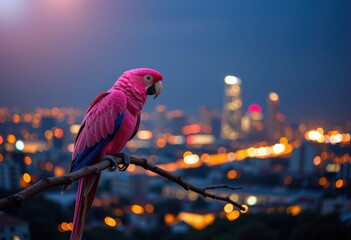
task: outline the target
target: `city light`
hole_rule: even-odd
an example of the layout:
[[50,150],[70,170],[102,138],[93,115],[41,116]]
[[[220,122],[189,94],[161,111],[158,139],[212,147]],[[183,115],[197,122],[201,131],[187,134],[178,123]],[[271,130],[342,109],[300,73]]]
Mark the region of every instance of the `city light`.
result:
[[46,130],[44,133],[44,135],[47,140],[51,140],[53,137],[54,136],[52,131],[50,130]]
[[144,213],[144,208],[141,206],[136,204],[131,206],[131,211],[135,214],[140,215]]
[[248,108],[248,112],[253,113],[262,113],[262,109],[260,105],[255,103],[251,104]]
[[79,124],[74,124],[70,126],[70,133],[73,134],[77,134],[79,132],[80,126]]
[[180,145],[185,143],[185,137],[181,135],[169,135],[167,139],[168,143],[172,145]]
[[230,75],[229,75],[225,77],[224,80],[226,84],[231,85],[237,84],[241,84],[241,82],[240,78]]
[[269,100],[275,102],[276,102],[280,99],[279,98],[278,94],[274,92],[270,92],[269,95]]
[[185,135],[200,133],[202,130],[202,128],[200,124],[193,124],[186,126],[182,127],[182,133]]
[[117,226],[117,223],[115,219],[111,217],[108,216],[104,218],[104,221],[106,225],[110,227],[114,227]]
[[232,204],[229,203],[225,205],[224,208],[224,212],[229,213],[233,211],[234,207]]
[[139,130],[137,134],[137,137],[142,140],[149,140],[151,139],[153,135],[151,131],[147,130]]
[[230,200],[237,202],[239,201],[239,195],[237,194],[232,194],[229,196]]
[[47,171],[52,171],[54,167],[53,165],[54,164],[50,162],[46,162],[44,165],[44,169]]
[[173,224],[177,223],[178,220],[176,216],[172,214],[168,213],[164,215],[164,222],[169,226],[173,225]]
[[24,150],[23,148],[22,152],[27,153],[35,154],[35,153],[44,151],[48,150],[48,146],[43,142],[37,141],[25,141],[24,146]]
[[246,203],[251,206],[256,204],[258,200],[256,196],[249,196],[248,198],[247,196]]
[[238,100],[235,101],[227,103],[226,108],[227,106],[227,109],[234,111],[240,109],[242,106],[242,102]]
[[324,137],[323,132],[322,130],[312,130],[310,131],[305,133],[305,138],[308,140],[316,141],[318,142],[322,142],[324,141]]
[[227,155],[227,160],[230,161],[234,161],[235,159],[235,153],[233,152],[229,152]]
[[21,119],[19,114],[14,114],[12,118],[12,121],[16,124],[20,123]]
[[251,158],[255,157],[256,155],[256,148],[252,147],[251,147],[247,149],[247,156]]
[[55,177],[62,176],[66,173],[65,169],[63,167],[57,166],[55,167],[54,168],[54,175]]
[[195,164],[199,162],[199,156],[196,154],[191,154],[193,155],[188,155],[184,157],[184,162],[187,164],[192,165],[190,164]]
[[240,213],[238,210],[234,210],[230,212],[229,211],[226,215],[226,217],[229,221],[233,221],[237,219],[238,217],[239,219]]
[[67,145],[67,151],[73,153],[74,149],[74,145],[75,144],[71,143]]
[[197,193],[193,192],[189,192],[188,194],[188,198],[190,201],[194,201],[197,200],[199,195]]
[[322,128],[318,128],[315,130],[313,129],[309,131],[306,131],[305,135],[305,139],[307,140],[316,142],[321,143],[328,143],[332,144],[345,143],[350,143],[351,137],[351,135],[348,133],[340,133],[339,131],[333,130],[335,131],[330,131],[326,134],[324,134],[324,130]]
[[302,209],[300,205],[292,205],[294,206],[289,206],[286,210],[287,214],[289,214],[293,216],[296,216],[300,214],[302,210]]
[[24,173],[22,176],[24,182],[26,183],[30,183],[31,181],[31,175],[27,173]]
[[59,232],[63,232],[72,231],[73,227],[73,223],[71,222],[67,223],[69,222],[61,222],[63,223],[59,224],[57,228]]
[[201,230],[205,228],[214,222],[215,218],[214,214],[207,214],[203,215],[194,213],[186,212],[182,212],[178,214],[178,219],[183,221],[192,226],[194,229]]
[[243,204],[242,203],[242,207],[245,209],[239,211],[242,213],[247,213],[249,209],[249,207],[247,205]]
[[229,179],[233,179],[237,178],[238,174],[238,172],[237,171],[232,169],[233,170],[229,170],[227,173],[227,178]]
[[336,188],[342,188],[344,185],[344,181],[342,179],[338,179],[335,184]]
[[329,163],[331,164],[327,164],[326,169],[327,172],[333,172],[335,173],[340,171],[340,166],[341,165],[337,164]]
[[318,181],[319,185],[325,188],[327,188],[329,186],[329,182],[327,178],[325,177],[320,177]]
[[313,159],[313,164],[316,166],[320,165],[322,161],[320,156],[315,156]]
[[283,144],[278,143],[274,145],[272,149],[274,154],[280,154],[284,152],[285,150],[285,145]]
[[155,143],[157,148],[164,148],[165,147],[167,143],[165,139],[161,138],[159,138],[155,141],[157,142]]
[[18,151],[23,151],[25,146],[23,141],[21,140],[17,140],[15,146]]
[[63,129],[59,128],[55,128],[54,131],[54,136],[59,139],[63,137],[64,133]]
[[146,204],[144,208],[147,213],[153,213],[154,211],[154,206],[151,204]]
[[7,142],[11,144],[14,144],[16,142],[16,138],[15,135],[11,134],[10,133],[7,137]]
[[197,144],[201,145],[212,144],[215,142],[215,137],[213,135],[205,134],[195,134],[197,135],[193,135],[186,137],[186,143],[189,144]]
[[28,166],[32,164],[32,158],[29,156],[25,156],[23,160],[26,165]]

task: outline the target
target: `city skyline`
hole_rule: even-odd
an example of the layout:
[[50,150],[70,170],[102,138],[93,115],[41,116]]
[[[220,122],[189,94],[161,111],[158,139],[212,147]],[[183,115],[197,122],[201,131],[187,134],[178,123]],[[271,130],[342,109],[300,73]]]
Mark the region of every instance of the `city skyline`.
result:
[[[173,174],[177,180],[182,176],[197,186],[210,186],[211,192],[219,196],[226,196],[237,204],[225,203],[205,198],[172,183],[169,178],[158,178],[156,173],[131,164],[125,172],[120,174],[104,172],[101,177],[100,190],[93,201],[92,212],[87,219],[87,223],[100,227],[95,231],[101,236],[105,230],[109,230],[108,239],[120,232],[129,236],[142,231],[154,231],[159,236],[158,226],[163,226],[162,236],[171,236],[165,232],[165,228],[171,233],[176,226],[181,225],[185,235],[191,234],[192,230],[203,231],[212,228],[222,228],[215,223],[221,220],[228,224],[235,221],[229,228],[222,231],[227,232],[247,217],[255,217],[258,212],[265,223],[273,213],[296,220],[313,211],[319,219],[337,212],[340,220],[344,224],[351,222],[347,217],[350,210],[350,183],[351,176],[350,133],[321,128],[310,129],[303,124],[294,127],[279,124],[278,112],[279,95],[271,92],[268,96],[269,113],[266,125],[262,120],[262,108],[257,104],[252,104],[241,120],[241,137],[235,140],[220,139],[220,114],[208,107],[201,108],[199,119],[188,117],[181,111],[168,111],[165,105],[157,105],[152,113],[144,112],[141,116],[140,130],[128,143],[122,152],[144,159],[150,164],[155,164],[158,168]],[[62,176],[69,171],[75,138],[79,130],[79,120],[84,114],[80,108],[55,108],[38,108],[33,112],[12,112],[7,108],[0,108],[0,181],[2,197],[14,191],[32,186],[45,176]],[[33,240],[44,236],[42,229],[33,226],[42,226],[52,219],[52,224],[46,227],[45,239],[52,239],[56,236],[64,237],[72,232],[72,218],[75,195],[75,189],[62,195],[60,188],[42,193],[46,197],[33,201],[43,209],[57,208],[52,215],[44,214],[40,209],[32,219],[31,212],[22,209],[32,209],[31,200],[22,205],[19,214],[9,215],[0,213],[0,225],[12,217],[18,217],[27,221],[18,221],[12,225],[2,225],[3,230],[0,236],[31,236]],[[224,91],[228,98],[226,104],[229,110],[241,110],[240,86],[234,84],[237,79],[232,76],[227,78],[228,88]],[[240,125],[235,123],[229,131],[237,129]],[[243,207],[243,212],[236,208],[238,203]],[[221,186],[239,186],[232,189]],[[26,211],[30,216],[20,214]],[[36,217],[40,218],[40,222],[35,221]],[[89,235],[90,228],[84,234]],[[23,231],[18,230],[21,225]]]
[[[142,128],[127,145],[125,150],[128,154],[148,156],[148,160],[164,170],[189,177],[190,170],[204,171],[199,180],[204,186],[212,181],[243,181],[244,189],[229,195],[236,201],[244,203],[253,212],[259,211],[268,214],[275,211],[295,216],[302,214],[306,209],[316,209],[317,202],[326,202],[329,198],[321,198],[323,191],[331,190],[341,196],[349,189],[350,180],[350,133],[343,133],[336,131],[327,131],[321,128],[311,130],[299,128],[293,132],[289,129],[275,141],[270,142],[254,139],[243,141],[222,141],[219,136],[219,132],[215,133],[215,123],[206,122],[217,116],[209,109],[202,109],[203,123],[188,123],[180,120],[185,116],[178,112],[167,112],[163,105],[156,107],[154,119],[147,114],[141,118]],[[37,181],[41,174],[51,174],[55,176],[63,176],[70,162],[74,136],[78,133],[79,125],[76,120],[82,113],[79,109],[67,108],[63,109],[53,108],[51,109],[37,109],[35,113],[11,113],[6,109],[0,109],[0,122],[4,127],[0,129],[0,166],[2,186],[7,189],[25,188]],[[117,215],[111,205],[107,216],[119,220],[118,229],[128,227],[131,222],[122,222],[120,213],[129,214],[129,208],[137,215],[142,218],[142,212],[134,212],[132,207],[138,205],[144,212],[144,205],[140,205],[140,191],[132,188],[133,183],[139,185],[140,180],[147,185],[145,175],[155,176],[149,172],[131,166],[126,170],[133,177],[117,179],[113,174],[103,180],[111,186],[112,196],[104,193],[96,198],[96,208],[101,208],[100,200],[108,198],[112,202],[119,203],[115,195],[132,198],[132,205],[128,202],[129,207],[120,209]],[[160,197],[193,203],[198,198],[192,193],[187,193],[181,188],[155,181],[156,186],[162,186],[162,191],[158,192]],[[239,211],[227,204],[207,211],[212,214],[212,219],[225,217],[229,221],[234,221],[240,216]],[[195,207],[190,207],[191,215],[185,218],[192,227],[202,229],[214,222],[192,226],[191,216],[202,216]],[[248,117],[255,121],[263,120],[257,115],[261,110],[259,105],[251,105]],[[338,199],[323,207],[324,203],[319,205],[318,210],[325,214],[329,212],[339,204]],[[71,230],[69,228],[63,231],[63,223],[70,224],[70,219],[66,216],[55,230],[57,235]],[[171,221],[165,217],[164,222],[171,227],[184,215],[182,211]],[[54,191],[51,199],[65,206],[70,204],[55,196],[63,197]],[[175,133],[175,128],[168,130],[166,119],[181,128],[181,133]],[[267,184],[280,187],[279,192],[263,186]],[[348,211],[348,198],[343,198],[344,207],[342,211]],[[118,190],[126,183],[130,184],[125,193]],[[279,97],[271,93],[270,100],[277,101]],[[118,227],[115,225],[100,221],[100,225],[104,224],[110,227]],[[155,126],[148,126],[147,122],[163,123]],[[254,186],[249,178],[255,175]],[[306,197],[310,200],[310,204],[305,205]],[[146,190],[143,196],[152,196]],[[266,183],[259,181],[262,176]],[[70,197],[70,202],[74,201],[74,197]],[[149,214],[161,214],[153,211]],[[229,194],[225,189],[222,194]],[[304,189],[309,188],[308,195]],[[310,179],[306,183],[306,176]],[[298,194],[298,198],[292,197]],[[145,198],[151,203],[151,199]]]
[[271,91],[279,94],[281,100],[280,109],[289,123],[303,122],[307,121],[345,126],[347,121],[351,119],[351,113],[348,109],[348,91],[350,87],[351,32],[350,3],[346,1],[290,1],[286,2],[266,1],[241,2],[237,1],[205,1],[200,5],[194,2],[182,1],[167,3],[158,0],[151,3],[119,2],[109,2],[105,4],[93,1],[89,3],[65,1],[37,1],[30,5],[20,0],[3,0],[0,6],[0,51],[1,71],[0,106],[17,107],[24,111],[30,111],[37,107],[78,107],[84,110],[99,93],[110,88],[118,76],[128,69],[142,66],[155,68],[164,75],[164,91],[157,102],[148,101],[144,110],[150,111],[158,104],[164,104],[170,109],[180,109],[190,113],[197,112],[200,106],[207,106],[221,111],[223,103],[224,76],[235,75],[242,80],[243,110],[253,103],[259,103],[266,112],[266,97]]

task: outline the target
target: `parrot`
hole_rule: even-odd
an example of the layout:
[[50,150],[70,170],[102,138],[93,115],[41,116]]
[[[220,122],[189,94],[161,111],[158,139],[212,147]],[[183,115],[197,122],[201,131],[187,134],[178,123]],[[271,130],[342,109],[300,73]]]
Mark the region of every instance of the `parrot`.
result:
[[[148,95],[153,95],[154,99],[159,96],[162,90],[162,81],[163,77],[160,72],[150,68],[136,68],[124,72],[109,90],[100,94],[92,101],[87,110],[75,139],[70,172],[74,172],[86,166],[92,165],[99,162],[104,155],[110,155],[121,156],[123,160],[122,167],[117,165],[120,171],[126,170],[129,164],[129,158],[121,151],[129,140],[135,136],[139,128],[141,112]],[[70,240],[81,240],[83,233],[84,225],[87,215],[95,196],[100,178],[100,173],[93,175],[89,175],[79,179],[73,221],[73,227]],[[65,185],[63,190],[69,185]]]

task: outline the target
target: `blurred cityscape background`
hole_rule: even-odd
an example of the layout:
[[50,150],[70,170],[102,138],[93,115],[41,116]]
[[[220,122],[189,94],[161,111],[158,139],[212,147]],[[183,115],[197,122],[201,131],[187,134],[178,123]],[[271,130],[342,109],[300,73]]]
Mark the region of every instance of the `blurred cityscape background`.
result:
[[[246,109],[242,108],[244,100],[241,96],[242,80],[230,75],[224,78],[223,107],[222,111],[203,106],[193,115],[187,115],[183,110],[168,110],[165,105],[157,105],[153,112],[143,112],[139,131],[134,139],[129,142],[124,152],[130,155],[142,157],[168,171],[180,176],[194,185],[201,186],[224,184],[243,188],[239,190],[217,189],[212,192],[229,198],[248,207],[247,213],[241,212],[232,205],[210,199],[206,199],[144,169],[131,165],[126,172],[103,173],[100,186],[87,222],[86,230],[98,235],[96,228],[110,228],[125,238],[137,239],[138,234],[156,234],[164,228],[168,240],[173,233],[175,238],[187,236],[190,231],[205,229],[214,224],[234,225],[243,215],[262,214],[268,217],[278,215],[293,219],[306,212],[313,212],[319,216],[337,215],[332,224],[344,224],[350,237],[351,151],[351,120],[342,126],[331,129],[321,126],[307,125],[303,123],[290,125],[279,107],[281,103],[279,93],[269,92],[265,100],[267,112],[263,112],[259,104],[253,103]],[[3,106],[0,110],[0,183],[2,197],[32,185],[43,176],[63,176],[69,169],[74,140],[85,112],[81,109],[57,107],[51,108],[36,108],[34,112],[22,112],[18,109],[9,109]],[[37,239],[45,235],[45,239],[63,239],[72,228],[72,217],[75,200],[75,187],[60,195],[60,189],[52,189],[27,202],[19,209],[5,211],[0,216],[1,235],[15,227],[18,239]],[[265,234],[280,239],[290,233],[271,230]],[[40,225],[45,225],[44,231]]]
[[[61,176],[69,170],[74,140],[87,107],[94,97],[110,88],[116,79],[126,70],[139,67],[152,67],[163,74],[163,93],[154,101],[148,100],[143,112],[140,130],[124,149],[127,154],[146,158],[151,162],[197,186],[225,184],[242,188],[235,191],[217,189],[212,191],[249,207],[245,214],[229,204],[204,198],[152,173],[131,165],[126,172],[103,173],[97,195],[86,222],[84,239],[207,239],[225,240],[235,239],[351,239],[351,136],[350,90],[351,86],[351,1],[309,0],[257,0],[245,1],[235,0],[169,1],[160,0],[146,1],[121,0],[117,1],[51,0],[0,0],[0,197],[4,197],[32,185],[44,176]],[[62,196],[60,187],[45,191],[17,208],[0,211],[0,240],[14,240],[69,239],[72,223],[76,184],[72,185]]]

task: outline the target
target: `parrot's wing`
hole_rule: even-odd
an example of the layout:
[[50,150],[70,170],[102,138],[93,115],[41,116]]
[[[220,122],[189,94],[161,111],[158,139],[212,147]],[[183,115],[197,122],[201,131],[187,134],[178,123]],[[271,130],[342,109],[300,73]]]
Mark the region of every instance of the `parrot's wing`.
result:
[[76,171],[82,167],[90,164],[96,157],[107,143],[112,140],[115,135],[118,131],[123,121],[126,105],[126,95],[121,91],[112,91],[103,93],[102,93],[96,97],[94,101],[90,104],[75,141],[74,151],[72,156],[73,160],[71,166],[71,171]]

